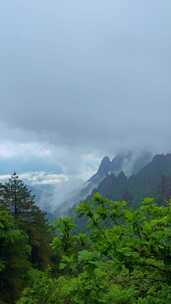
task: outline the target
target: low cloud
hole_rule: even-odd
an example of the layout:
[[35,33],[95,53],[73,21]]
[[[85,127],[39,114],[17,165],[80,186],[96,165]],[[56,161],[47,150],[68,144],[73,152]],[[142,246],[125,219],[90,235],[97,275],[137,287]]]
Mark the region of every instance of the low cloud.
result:
[[135,150],[142,149],[160,152],[171,150],[170,120],[171,104],[171,88],[170,84],[171,72],[171,44],[170,40],[171,30],[171,21],[170,16],[171,2],[167,0],[165,2],[153,0],[137,1],[93,1],[88,0],[84,2],[78,0],[57,2],[35,1],[7,1],[1,3],[0,16],[1,23],[0,32],[1,49],[0,64],[0,162],[2,173],[15,169],[20,173],[32,171],[47,171],[68,176],[78,176],[86,180],[97,169],[100,159],[106,154],[113,156],[119,151],[131,149]]
[[[65,183],[69,181],[69,178],[63,174],[49,174],[45,172],[39,171],[38,172],[34,171],[35,172],[27,172],[19,175],[19,177],[27,183],[31,185],[56,185],[61,183]],[[0,181],[4,182],[8,180],[11,176],[12,175],[6,174],[1,174],[0,177]]]
[[48,185],[48,184],[52,185],[56,185],[56,184],[68,182],[68,180],[69,180],[67,176],[63,174],[48,174],[44,172],[38,171],[40,172],[35,172],[36,171],[32,172],[28,172],[20,175],[21,178],[26,181],[31,183],[33,185]]

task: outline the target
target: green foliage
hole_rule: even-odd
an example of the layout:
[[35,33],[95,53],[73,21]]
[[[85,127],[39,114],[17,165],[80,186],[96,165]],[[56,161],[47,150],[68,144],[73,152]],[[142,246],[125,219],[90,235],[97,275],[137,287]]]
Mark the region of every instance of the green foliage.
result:
[[123,202],[113,202],[96,194],[91,204],[85,202],[81,203],[77,210],[78,215],[85,218],[86,227],[83,228],[83,233],[77,230],[71,218],[65,218],[61,219],[54,225],[55,235],[52,243],[52,247],[56,256],[56,265],[48,270],[50,272],[42,273],[33,276],[29,287],[24,291],[23,295],[18,303],[23,304],[42,303],[53,304],[57,303],[62,304],[107,304],[111,303],[116,304],[155,304],[153,303],[167,304],[171,303],[171,203],[159,207],[152,198],[145,199],[138,209],[132,210],[127,207],[127,203]]
[[1,195],[0,198],[0,202],[3,206],[4,204],[17,219],[17,217],[21,218],[21,215],[23,220],[32,221],[31,215],[33,210],[35,206],[34,197],[23,182],[22,179],[21,181],[15,172],[14,173],[5,184],[1,184],[0,191]]
[[1,207],[0,210],[0,289],[1,301],[5,303],[13,303],[14,299],[19,295],[22,289],[25,285],[25,275],[29,268],[30,268],[30,264],[28,260],[31,250],[31,248],[28,243],[28,238],[23,231],[19,230],[16,225],[13,218],[6,209]]
[[39,271],[37,270],[32,270],[29,274],[29,279],[32,283],[32,289],[30,288],[26,288],[23,293],[22,299],[17,302],[20,304],[39,304],[56,303],[51,300],[51,297],[56,287],[55,280],[51,279],[48,275],[48,273]]
[[35,204],[34,197],[23,182],[19,179],[15,172],[7,183],[0,185],[0,304],[9,303],[11,304],[16,302],[16,300],[20,295],[24,287],[26,287],[28,274],[31,268],[35,267],[44,270],[48,267],[51,261],[50,259],[52,254],[50,247],[51,235],[49,232],[49,228],[45,216]]
[[50,262],[50,257],[51,253],[49,244],[50,240],[50,234],[48,231],[49,228],[47,224],[45,216],[35,204],[35,198],[29,189],[19,177],[14,173],[9,180],[4,184],[0,184],[0,206],[5,206],[14,217],[15,221],[19,228],[23,230],[27,235],[29,239],[29,243],[31,247],[31,258],[30,260],[33,265],[41,269],[45,269]]

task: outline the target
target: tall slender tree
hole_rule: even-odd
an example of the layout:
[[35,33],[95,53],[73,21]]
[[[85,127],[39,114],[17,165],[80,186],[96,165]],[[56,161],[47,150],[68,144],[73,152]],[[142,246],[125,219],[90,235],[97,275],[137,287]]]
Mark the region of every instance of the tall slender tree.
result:
[[35,197],[22,180],[18,176],[15,171],[10,179],[5,183],[0,185],[0,204],[6,207],[14,217],[17,225],[21,229],[29,236],[30,244],[32,249],[31,256],[31,262],[35,265],[40,268],[46,268],[50,261],[49,259],[50,255],[50,245],[49,247],[50,239],[50,235],[48,231],[48,225],[45,214],[39,209],[35,202]]
[[20,180],[18,176],[15,171],[10,179],[4,184],[1,184],[0,191],[0,200],[1,204],[6,205],[6,206],[15,217],[19,217],[22,216],[23,220],[27,213],[27,217],[28,219],[28,214],[32,212],[35,208],[35,199],[31,192],[24,183],[21,179]]

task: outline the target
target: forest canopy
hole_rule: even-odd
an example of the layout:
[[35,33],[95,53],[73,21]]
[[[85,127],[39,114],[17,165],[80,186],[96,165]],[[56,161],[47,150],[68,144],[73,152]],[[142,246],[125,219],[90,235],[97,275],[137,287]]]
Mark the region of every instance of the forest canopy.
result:
[[81,203],[77,208],[75,217],[65,217],[55,220],[53,224],[48,224],[45,215],[36,207],[34,198],[22,181],[21,182],[15,174],[10,181],[1,187],[0,230],[0,303],[35,304],[111,304],[164,304],[171,303],[171,201],[166,201],[159,204],[152,198],[145,198],[138,207],[133,209],[124,201],[119,202],[110,200],[96,193],[91,202],[86,201]]

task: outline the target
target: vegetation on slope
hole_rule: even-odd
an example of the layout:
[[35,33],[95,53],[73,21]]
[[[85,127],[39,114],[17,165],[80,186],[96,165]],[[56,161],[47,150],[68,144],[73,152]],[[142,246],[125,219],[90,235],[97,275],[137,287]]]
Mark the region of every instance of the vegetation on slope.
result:
[[[67,217],[57,220],[53,225],[47,242],[48,231],[46,222],[35,224],[34,233],[27,230],[29,225],[26,218],[15,214],[14,209],[1,202],[0,215],[0,303],[35,304],[127,304],[166,304],[171,303],[171,201],[158,205],[153,198],[147,198],[135,209],[131,209],[125,201],[112,201],[95,193],[92,203],[82,202],[77,209],[77,217],[82,217],[85,224],[80,231],[72,218]],[[44,236],[38,232],[42,224],[45,232],[45,239],[40,238]],[[36,242],[37,253],[33,259],[32,254]],[[50,256],[45,243],[50,245],[52,252]],[[35,217],[32,208],[28,214],[32,214],[32,221]],[[43,257],[47,256],[46,264]],[[24,211],[24,204],[20,210]],[[53,234],[52,239],[49,237]]]

